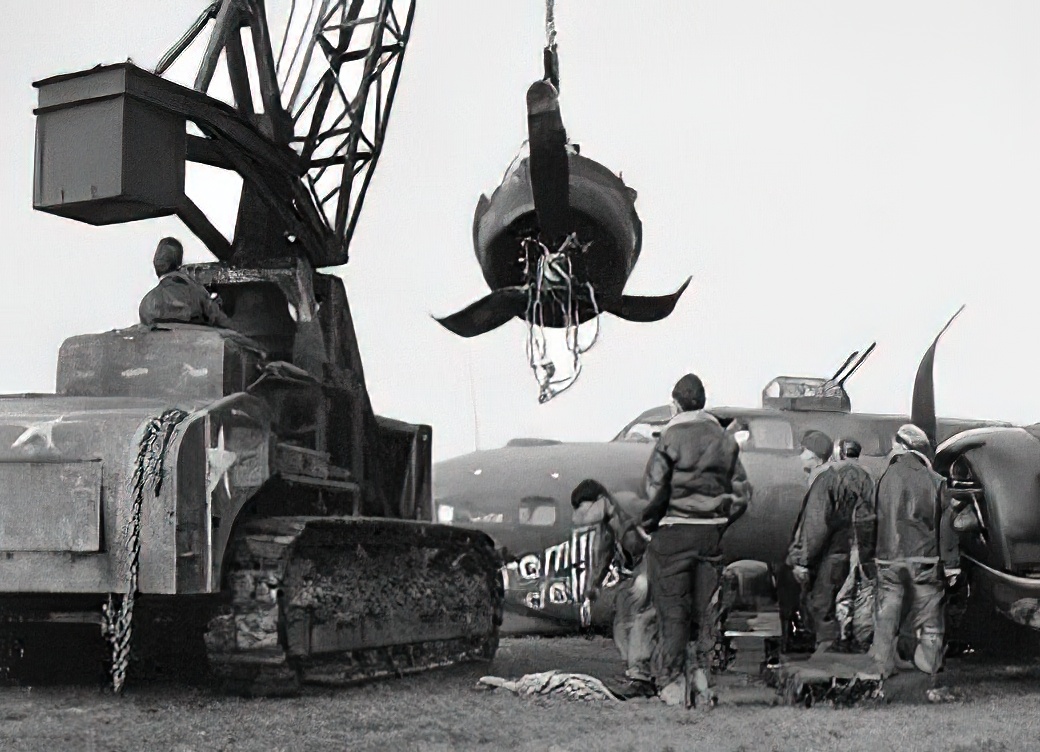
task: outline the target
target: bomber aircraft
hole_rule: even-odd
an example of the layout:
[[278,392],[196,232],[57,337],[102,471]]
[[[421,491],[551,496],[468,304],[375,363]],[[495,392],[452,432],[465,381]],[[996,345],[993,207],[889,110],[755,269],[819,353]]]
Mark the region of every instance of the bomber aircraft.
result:
[[[937,337],[921,364],[914,393],[914,416],[855,413],[844,384],[872,350],[853,354],[832,378],[777,377],[764,388],[761,407],[708,407],[709,411],[733,432],[742,448],[741,457],[754,491],[749,511],[726,532],[726,563],[741,568],[739,601],[767,612],[777,612],[776,585],[807,486],[807,476],[800,459],[800,438],[810,429],[822,430],[836,441],[852,438],[862,446],[861,462],[877,479],[885,467],[897,427],[914,419],[939,445],[936,468],[948,475],[953,492],[967,507],[958,519],[965,550],[963,594],[987,614],[994,612],[1040,630],[1040,427],[1021,429],[1000,421],[935,418],[931,371]],[[639,496],[643,472],[657,436],[672,416],[669,406],[649,408],[626,425],[610,441],[581,443],[539,439],[515,439],[502,448],[475,452],[436,464],[434,474],[434,505],[440,522],[479,529],[489,534],[504,553],[507,614],[504,630],[513,633],[573,631],[582,619],[583,594],[594,547],[594,530],[573,527],[570,493],[584,478],[596,479],[621,500]],[[609,624],[613,607],[609,580],[591,613],[593,624]],[[628,512],[641,512],[646,501],[628,501]],[[1017,469],[1010,475],[1004,472],[1005,461]]]

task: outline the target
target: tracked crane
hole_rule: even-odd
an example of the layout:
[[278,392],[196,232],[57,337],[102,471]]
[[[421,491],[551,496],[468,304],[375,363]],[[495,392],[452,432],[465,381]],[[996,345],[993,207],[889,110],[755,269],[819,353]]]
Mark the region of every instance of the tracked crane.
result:
[[[338,277],[315,270],[343,265],[383,143],[415,9],[411,0],[292,0],[280,43],[274,41],[264,0],[221,0],[210,5],[151,73],[127,61],[39,81],[34,208],[97,226],[176,214],[218,260],[184,269],[220,299],[232,325],[226,329],[168,322],[70,338],[60,348],[56,395],[0,397],[0,624],[9,647],[4,671],[15,677],[53,651],[52,627],[72,623],[95,624],[109,645],[107,667],[117,691],[129,674],[170,671],[195,661],[206,665],[228,690],[253,694],[292,693],[304,682],[339,684],[494,656],[501,617],[502,587],[492,543],[487,536],[431,523],[430,428],[379,418],[371,407],[344,284]],[[230,170],[243,179],[236,226],[229,241],[184,190],[188,162]],[[193,87],[177,84],[163,74],[205,42]],[[224,65],[234,103],[221,101],[209,91]]]

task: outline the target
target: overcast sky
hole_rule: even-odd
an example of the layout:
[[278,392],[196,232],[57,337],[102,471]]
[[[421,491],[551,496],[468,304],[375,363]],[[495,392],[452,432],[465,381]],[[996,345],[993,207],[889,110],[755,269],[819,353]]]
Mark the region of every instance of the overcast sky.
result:
[[[707,2],[684,0],[557,0],[564,124],[585,155],[622,174],[637,191],[644,250],[626,292],[645,295],[671,292],[690,273],[695,279],[672,317],[658,324],[635,324],[608,317],[576,387],[542,406],[524,354],[525,325],[517,320],[476,340],[458,339],[429,318],[457,310],[487,292],[470,244],[472,216],[478,197],[494,188],[525,137],[525,90],[540,75],[544,4],[539,0],[420,0],[382,158],[343,275],[347,284],[373,401],[380,414],[433,425],[436,460],[474,449],[496,447],[517,436],[605,440],[642,409],[667,402],[673,381],[689,369],[703,375],[712,405],[758,405],[762,386],[777,374],[830,376],[848,353],[878,340],[877,351],[848,386],[858,410],[906,413],[917,363],[937,330],[962,302],[968,307],[943,341],[936,362],[938,411],[945,416],[998,418],[1027,423],[1040,420],[1036,326],[1040,208],[1040,4],[1031,1]],[[4,214],[8,236],[0,257],[2,301],[0,392],[53,391],[57,352],[64,337],[134,324],[139,299],[154,282],[149,258],[157,238],[170,232],[185,238],[190,262],[212,258],[175,218],[98,228],[32,211],[35,79],[129,58],[149,69],[209,2],[205,0],[39,0],[8,4],[0,34]],[[237,195],[228,189],[215,222],[230,229]],[[188,190],[220,192],[222,184],[195,180]]]

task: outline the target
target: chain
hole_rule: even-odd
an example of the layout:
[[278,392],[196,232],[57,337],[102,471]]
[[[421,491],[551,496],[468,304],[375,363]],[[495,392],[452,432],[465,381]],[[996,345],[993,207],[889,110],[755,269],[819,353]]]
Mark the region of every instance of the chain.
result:
[[117,602],[115,594],[110,594],[102,612],[102,632],[110,644],[112,652],[111,676],[113,689],[117,694],[122,691],[130,661],[133,614],[138,585],[140,549],[141,512],[146,491],[151,490],[158,498],[163,483],[165,455],[176,427],[189,413],[171,408],[157,418],[149,419],[139,445],[133,473],[129,483],[131,499],[130,517],[124,530],[125,548],[127,559],[127,583],[125,595]]
[[546,35],[546,46],[551,48],[555,45],[557,33],[555,23],[555,0],[546,0],[546,19],[545,23]]

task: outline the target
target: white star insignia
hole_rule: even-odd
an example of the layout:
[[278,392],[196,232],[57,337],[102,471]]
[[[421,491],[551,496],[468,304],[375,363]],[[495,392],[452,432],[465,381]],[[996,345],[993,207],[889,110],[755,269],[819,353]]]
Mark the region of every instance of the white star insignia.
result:
[[11,444],[11,449],[17,449],[35,445],[36,449],[57,450],[53,438],[53,430],[56,425],[61,424],[78,423],[82,421],[67,421],[63,414],[54,419],[49,421],[43,421],[33,424],[23,423],[17,424],[27,429]]
[[225,441],[223,425],[219,429],[216,447],[207,449],[207,495],[211,496],[216,487],[223,481],[225,489],[230,497],[231,491],[228,471],[233,466],[237,459],[237,453],[225,450]]

